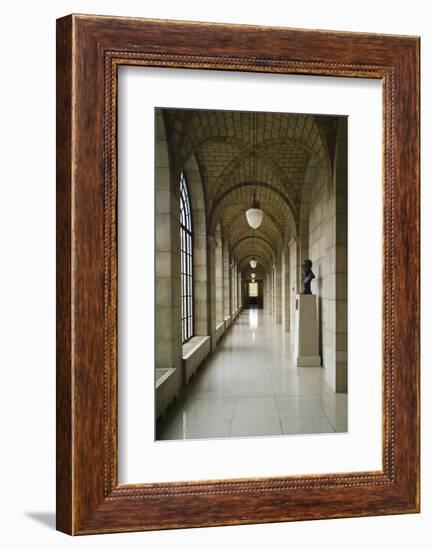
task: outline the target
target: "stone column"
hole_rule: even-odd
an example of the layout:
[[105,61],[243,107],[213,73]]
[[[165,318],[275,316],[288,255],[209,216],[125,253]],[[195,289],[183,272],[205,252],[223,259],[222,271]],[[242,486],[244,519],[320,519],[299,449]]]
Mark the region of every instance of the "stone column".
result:
[[227,318],[230,314],[230,279],[229,256],[229,252],[228,243],[226,239],[224,239],[222,248],[223,254],[223,283],[224,287],[223,296],[224,318]]
[[238,308],[238,285],[237,287],[238,279],[237,263],[235,259],[234,264],[234,310],[236,311]]
[[231,316],[231,320],[232,320],[233,310],[233,258],[229,253],[229,315]]
[[211,350],[214,351],[216,344],[215,334],[216,330],[216,254],[217,242],[215,238],[210,235],[207,239],[207,253],[208,275],[208,288],[207,293],[208,299],[207,303],[208,315],[208,328],[211,339]]
[[156,319],[155,367],[177,367],[176,383],[179,389],[181,382],[181,333],[180,276],[179,237],[180,233],[179,224],[179,186],[171,174],[168,149],[164,127],[163,115],[159,112],[156,117],[157,130],[156,149],[155,198],[155,220],[156,224],[155,247],[156,281],[156,306],[155,315]]
[[275,321],[278,325],[282,323],[282,310],[283,306],[282,295],[282,286],[281,253],[280,253],[277,258],[275,269],[275,282],[276,286],[275,293]]
[[348,271],[348,239],[347,225],[348,221],[347,172],[347,118],[340,118],[339,124],[336,149],[335,170],[336,212],[336,236],[335,259],[336,287],[336,375],[335,388],[337,392],[347,392],[347,371],[348,317],[347,313]]
[[207,241],[205,221],[205,213],[203,208],[193,212],[194,216],[193,237],[193,266],[194,318],[194,335],[209,335],[208,303],[209,299],[208,292],[208,269],[207,246]]
[[216,288],[216,324],[222,323],[224,318],[223,311],[223,263],[222,246],[221,237],[217,237],[217,246],[215,252],[216,271],[215,275],[216,281],[215,280]]
[[173,248],[171,227],[176,221],[171,210],[171,192],[169,162],[163,153],[165,149],[159,138],[156,142],[156,149],[158,153],[156,159],[155,206],[156,230],[155,239],[156,271],[156,367],[172,367],[174,362],[172,351],[172,340],[173,336],[171,323],[172,313],[172,286]]
[[[298,279],[298,253],[297,240],[296,238],[292,238],[289,243],[290,271],[290,284],[289,288],[290,300],[290,316],[291,320],[293,321],[295,317],[296,295],[301,292],[300,285]],[[291,345],[295,344],[294,343],[295,335],[295,328],[293,322],[291,324]]]
[[268,272],[267,277],[267,297],[268,295],[267,303],[268,307],[267,309],[268,313],[272,315],[273,313],[273,271],[272,266],[271,266]]
[[290,288],[290,253],[287,242],[283,243],[282,258],[282,324],[284,332],[290,333],[290,299],[291,295]]

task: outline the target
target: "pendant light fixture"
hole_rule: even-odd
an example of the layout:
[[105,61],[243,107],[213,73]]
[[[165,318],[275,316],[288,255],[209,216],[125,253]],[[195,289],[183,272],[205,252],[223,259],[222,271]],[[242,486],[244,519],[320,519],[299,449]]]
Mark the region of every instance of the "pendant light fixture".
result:
[[254,280],[256,276],[256,274],[255,273],[251,273],[251,278]]
[[250,208],[246,211],[246,215],[247,221],[250,227],[254,229],[259,228],[262,222],[263,216],[263,211],[259,208],[259,203],[256,199],[256,193],[254,190],[252,200]]
[[[254,185],[252,199],[250,208],[246,212],[246,218],[248,223],[251,228],[255,229],[259,228],[262,222],[263,216],[263,212],[260,208],[259,203],[256,198],[256,190]],[[252,153],[253,163],[253,180],[255,183],[257,179],[256,172],[256,117],[257,113],[252,113],[252,119],[253,123],[252,128],[253,149]]]
[[255,255],[255,244],[253,239],[253,253],[254,251],[253,257],[250,261],[250,266],[253,270],[254,269],[257,267],[257,261]]

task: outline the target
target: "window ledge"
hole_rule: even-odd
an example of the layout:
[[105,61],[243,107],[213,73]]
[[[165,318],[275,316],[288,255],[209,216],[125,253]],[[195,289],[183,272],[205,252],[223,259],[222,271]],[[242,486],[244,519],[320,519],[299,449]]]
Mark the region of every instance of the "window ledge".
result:
[[211,349],[210,340],[210,336],[196,336],[184,344],[183,345],[182,352],[183,382],[186,384],[192,375],[210,353]]
[[169,368],[156,368],[156,389],[160,387],[168,378],[172,376],[177,369],[173,367]]
[[179,389],[180,385],[177,370],[179,369],[172,367],[166,368],[156,368],[156,419],[164,415],[168,406],[179,396]]
[[185,360],[189,359],[192,355],[198,351],[200,347],[204,345],[210,338],[209,336],[194,336],[187,342],[182,346],[182,359]]

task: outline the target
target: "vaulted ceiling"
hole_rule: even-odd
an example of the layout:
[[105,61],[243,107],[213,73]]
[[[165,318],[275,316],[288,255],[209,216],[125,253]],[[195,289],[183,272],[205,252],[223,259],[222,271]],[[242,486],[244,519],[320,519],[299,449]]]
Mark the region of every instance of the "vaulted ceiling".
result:
[[[163,109],[166,132],[174,168],[176,173],[183,169],[190,157],[194,156],[199,167],[205,200],[208,234],[215,234],[216,225],[220,222],[224,239],[228,239],[231,251],[241,266],[246,266],[248,258],[256,255],[267,268],[281,246],[287,228],[293,233],[298,225],[302,194],[307,166],[311,156],[320,163],[326,163],[333,155],[335,128],[333,118],[298,114],[258,113],[254,116],[248,112],[214,111],[178,109]],[[253,189],[264,213],[263,222],[257,230],[250,229],[244,213],[250,206]]]

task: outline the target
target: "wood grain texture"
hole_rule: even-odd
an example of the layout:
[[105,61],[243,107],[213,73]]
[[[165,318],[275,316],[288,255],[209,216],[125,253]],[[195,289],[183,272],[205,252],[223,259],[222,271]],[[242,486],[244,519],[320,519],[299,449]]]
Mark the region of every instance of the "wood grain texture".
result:
[[[58,21],[57,94],[57,421],[57,528],[63,532],[77,534],[342,517],[415,512],[419,510],[419,70],[419,38],[408,37],[185,22],[87,16],[69,16]],[[116,112],[117,69],[120,64],[166,67],[378,78],[383,82],[384,121],[384,193],[383,340],[383,471],[289,477],[130,485],[117,485],[117,250],[116,232],[117,162]]]
[[56,145],[57,149],[56,176],[56,209],[57,213],[56,226],[56,259],[57,263],[56,308],[57,375],[56,380],[56,437],[58,443],[56,449],[57,474],[56,479],[56,520],[58,530],[72,532],[72,472],[73,468],[72,457],[72,379],[72,350],[71,346],[72,332],[71,318],[72,310],[71,266],[72,258],[71,244],[72,222],[71,185],[72,171],[72,132],[71,128],[72,82],[72,42],[71,27],[67,20],[59,20],[57,30],[57,85],[56,89],[57,113]]

